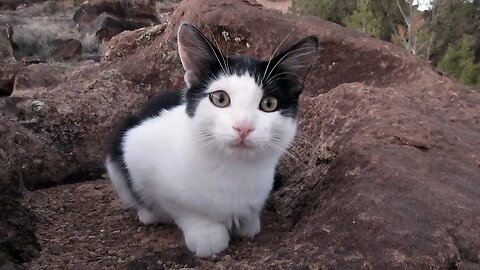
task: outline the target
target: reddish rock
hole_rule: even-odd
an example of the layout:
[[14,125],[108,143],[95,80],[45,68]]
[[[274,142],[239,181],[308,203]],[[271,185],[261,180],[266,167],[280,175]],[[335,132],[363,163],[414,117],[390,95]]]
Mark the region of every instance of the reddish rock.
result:
[[137,29],[145,26],[144,24],[139,22],[127,20],[108,13],[103,13],[99,16],[94,20],[93,20],[86,31],[87,33],[95,34],[99,41],[110,40],[112,37],[117,35],[124,31]]
[[13,32],[9,26],[0,26],[0,96],[9,96],[13,91],[15,83],[15,77],[16,73],[20,70],[23,65],[15,60],[13,54],[13,50],[11,44],[11,36]]
[[13,74],[10,75],[5,78],[0,78],[0,96],[10,96],[13,91],[15,84],[15,75]]
[[38,254],[40,248],[35,235],[36,224],[37,218],[31,213],[31,209],[21,204],[22,193],[17,189],[2,184],[0,178],[0,266],[1,269],[26,269],[20,265]]
[[29,90],[36,88],[51,88],[63,83],[67,76],[76,67],[70,67],[62,63],[42,63],[38,64],[32,64],[26,67],[19,71],[16,75],[15,87],[14,91],[18,91]]
[[[2,143],[0,146],[0,184],[8,184],[14,186],[26,185],[28,187],[41,183],[46,186],[52,184],[52,179],[49,178],[53,175],[62,174],[62,168],[66,165],[62,155],[56,147],[50,140],[39,137],[33,132],[29,128],[38,120],[37,115],[43,110],[49,109],[42,100],[29,100],[18,98],[5,98],[0,101],[0,136]],[[9,118],[15,115],[18,117],[18,122],[13,122]]]
[[84,2],[73,16],[73,20],[77,23],[80,30],[84,32],[93,33],[98,33],[100,30],[99,36],[103,39],[109,39],[114,35],[126,30],[131,30],[155,24],[159,22],[156,13],[155,2],[151,0],[139,0],[135,1],[127,0],[90,0]]
[[[100,69],[99,64],[87,66],[80,66],[65,77],[60,85],[53,83],[47,87],[29,88],[13,92],[11,96],[0,100],[0,113],[7,114],[10,125],[19,125],[31,132],[31,136],[39,141],[35,144],[37,148],[29,149],[27,143],[22,143],[23,147],[18,149],[12,148],[5,150],[6,160],[10,166],[8,171],[0,171],[0,179],[2,173],[19,176],[12,179],[16,181],[23,181],[28,188],[39,188],[61,183],[75,182],[100,176],[103,170],[103,147],[114,119],[133,109],[135,105],[144,102],[153,91],[145,86],[139,86],[128,81],[114,68]],[[21,150],[29,155],[19,159],[25,162],[19,162],[16,153]],[[29,171],[24,168],[25,164],[33,167]],[[19,140],[11,138],[14,142]]]
[[13,32],[11,25],[7,26],[0,26],[0,62],[8,62],[13,61],[15,60],[13,56],[13,50],[11,45],[11,41]]
[[58,39],[53,41],[54,51],[53,49],[52,55],[53,59],[57,60],[55,61],[60,61],[76,59],[81,55],[82,51],[82,44],[79,40],[73,39]]

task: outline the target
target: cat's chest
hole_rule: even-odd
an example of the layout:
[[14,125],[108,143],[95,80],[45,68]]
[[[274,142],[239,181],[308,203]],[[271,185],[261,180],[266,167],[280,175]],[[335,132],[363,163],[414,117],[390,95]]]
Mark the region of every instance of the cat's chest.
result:
[[237,165],[235,166],[223,163],[218,167],[210,168],[206,167],[199,169],[199,173],[189,180],[188,186],[191,188],[188,196],[207,208],[218,208],[218,211],[228,213],[236,213],[240,215],[244,214],[252,208],[258,208],[263,204],[271,189],[273,181],[273,168],[262,168]]

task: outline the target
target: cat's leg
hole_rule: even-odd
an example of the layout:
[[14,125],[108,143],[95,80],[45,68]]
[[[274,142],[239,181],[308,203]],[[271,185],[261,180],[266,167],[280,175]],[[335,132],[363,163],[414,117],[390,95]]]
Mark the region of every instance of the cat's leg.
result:
[[234,224],[233,233],[238,236],[252,238],[260,232],[261,227],[260,220],[260,216],[259,212],[254,212],[249,215],[241,218]]
[[155,213],[147,209],[141,207],[137,209],[137,211],[138,217],[141,223],[142,223],[145,225],[151,225],[159,223],[159,221]]
[[226,226],[222,223],[213,221],[206,217],[195,214],[185,214],[174,219],[183,232],[186,244],[189,250],[195,253],[199,257],[209,257],[222,251],[228,247],[230,237]]
[[163,210],[159,208],[157,208],[152,211],[142,207],[137,208],[137,212],[140,222],[141,222],[145,225],[151,225],[160,223],[167,224],[165,223],[170,223],[173,221],[169,214]]

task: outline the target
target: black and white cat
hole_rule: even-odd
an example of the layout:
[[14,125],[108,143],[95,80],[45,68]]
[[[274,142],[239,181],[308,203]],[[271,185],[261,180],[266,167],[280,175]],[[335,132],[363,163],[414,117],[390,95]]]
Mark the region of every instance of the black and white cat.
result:
[[290,145],[296,133],[298,100],[304,85],[304,79],[317,54],[318,42],[316,37],[310,36],[300,41],[289,49],[278,54],[268,61],[263,61],[247,56],[226,57],[204,35],[191,25],[183,23],[178,29],[178,48],[188,88],[182,92],[168,92],[151,100],[138,115],[129,117],[114,136],[106,164],[109,176],[125,206],[136,208],[141,223],[174,222],[183,230],[186,246],[199,257],[206,257],[220,252],[228,247],[230,234],[251,238],[260,232],[260,212],[272,188],[275,168],[280,158]]

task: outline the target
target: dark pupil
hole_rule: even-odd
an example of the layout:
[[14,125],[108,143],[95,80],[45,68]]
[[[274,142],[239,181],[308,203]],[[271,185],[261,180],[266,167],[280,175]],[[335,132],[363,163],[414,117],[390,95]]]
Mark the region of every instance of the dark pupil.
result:
[[267,99],[266,101],[266,105],[269,109],[272,105],[271,99]]
[[224,94],[220,94],[218,97],[219,104],[220,103],[224,103],[225,99]]

